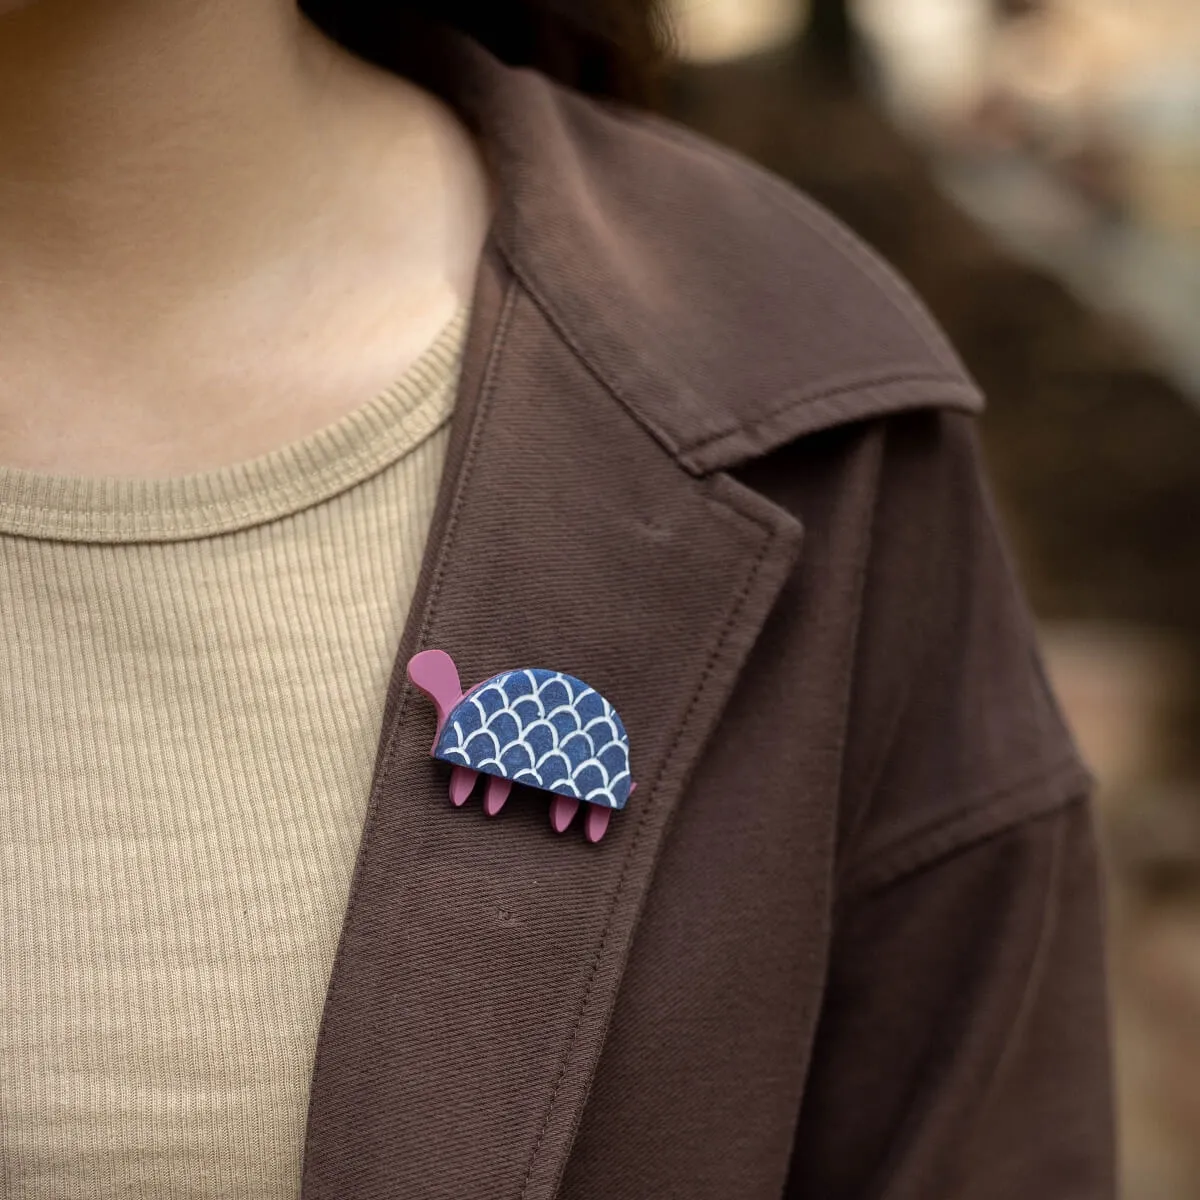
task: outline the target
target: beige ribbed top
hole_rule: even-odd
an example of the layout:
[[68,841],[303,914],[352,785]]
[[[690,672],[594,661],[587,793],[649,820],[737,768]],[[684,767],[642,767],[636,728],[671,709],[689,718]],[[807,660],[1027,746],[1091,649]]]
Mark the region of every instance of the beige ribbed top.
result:
[[9,1200],[107,1200],[115,1197],[293,1199],[298,1193],[309,1083],[318,1026],[365,812],[388,682],[419,569],[443,464],[468,315],[462,311],[400,382],[312,436],[240,465],[169,480],[76,479],[0,467],[0,757],[0,1195]]

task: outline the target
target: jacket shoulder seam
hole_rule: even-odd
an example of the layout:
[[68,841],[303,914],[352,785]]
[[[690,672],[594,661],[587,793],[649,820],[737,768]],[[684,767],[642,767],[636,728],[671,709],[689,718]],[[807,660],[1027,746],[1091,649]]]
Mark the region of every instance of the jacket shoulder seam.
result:
[[884,889],[962,851],[1030,821],[1045,817],[1074,803],[1089,803],[1095,779],[1073,754],[1053,766],[1001,788],[972,803],[959,807],[955,812],[902,835],[868,856],[865,862],[847,870],[839,890],[842,899],[853,898]]

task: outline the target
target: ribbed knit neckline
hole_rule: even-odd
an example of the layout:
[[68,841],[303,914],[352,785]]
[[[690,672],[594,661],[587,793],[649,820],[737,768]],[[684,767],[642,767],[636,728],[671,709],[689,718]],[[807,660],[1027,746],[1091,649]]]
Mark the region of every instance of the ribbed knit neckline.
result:
[[417,447],[450,418],[455,389],[447,384],[457,364],[468,321],[468,310],[463,306],[401,378],[363,404],[315,432],[258,457],[221,468],[161,479],[59,475],[0,465],[0,532],[50,540],[113,543],[184,540],[218,535],[269,522],[317,504],[373,476]]

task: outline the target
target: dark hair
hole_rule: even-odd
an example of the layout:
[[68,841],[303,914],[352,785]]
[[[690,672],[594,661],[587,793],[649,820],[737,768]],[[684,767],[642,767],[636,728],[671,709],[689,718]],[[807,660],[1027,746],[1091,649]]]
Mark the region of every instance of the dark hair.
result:
[[389,69],[403,71],[401,49],[405,20],[415,17],[448,25],[475,39],[501,59],[515,66],[531,66],[587,94],[643,105],[655,104],[666,58],[667,30],[659,0],[298,0],[301,8],[326,34],[360,56]]

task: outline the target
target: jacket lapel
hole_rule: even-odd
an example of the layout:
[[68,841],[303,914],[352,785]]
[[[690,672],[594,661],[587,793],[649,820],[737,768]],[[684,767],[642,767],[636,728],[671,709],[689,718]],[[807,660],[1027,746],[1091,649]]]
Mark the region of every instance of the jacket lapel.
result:
[[[492,241],[482,268],[448,464],[419,592],[392,676],[370,806],[326,1005],[312,1086],[303,1194],[306,1200],[370,1196],[547,1198],[555,1191],[598,1056],[635,924],[667,825],[741,665],[799,552],[800,528],[792,518],[724,476],[691,476],[585,366],[508,269]],[[468,684],[506,667],[545,666],[577,674],[610,698],[628,726],[637,791],[599,846],[588,845],[577,824],[560,837],[550,829],[546,796],[518,790],[500,818],[484,817],[478,798],[461,811],[447,803],[447,770],[429,757],[435,714],[405,680],[407,658],[428,646],[453,654]]]

